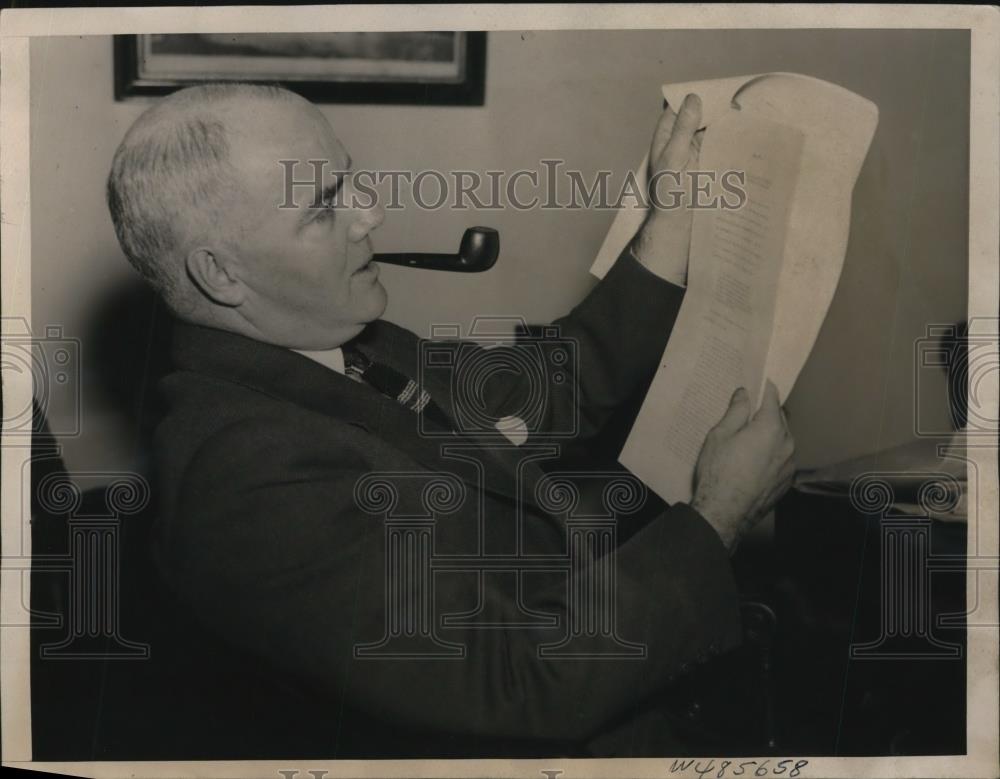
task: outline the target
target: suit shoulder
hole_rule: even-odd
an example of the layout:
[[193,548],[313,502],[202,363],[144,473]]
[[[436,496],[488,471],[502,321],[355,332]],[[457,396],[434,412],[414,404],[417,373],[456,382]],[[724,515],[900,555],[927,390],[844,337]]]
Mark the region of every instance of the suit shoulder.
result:
[[253,470],[266,464],[274,468],[283,463],[291,464],[308,458],[325,463],[362,464],[367,433],[347,421],[324,415],[284,399],[271,396],[253,389],[198,374],[176,374],[169,379],[175,386],[168,412],[157,428],[154,444],[158,461],[169,481],[180,481],[194,463],[212,473],[231,472],[237,475],[241,469]]

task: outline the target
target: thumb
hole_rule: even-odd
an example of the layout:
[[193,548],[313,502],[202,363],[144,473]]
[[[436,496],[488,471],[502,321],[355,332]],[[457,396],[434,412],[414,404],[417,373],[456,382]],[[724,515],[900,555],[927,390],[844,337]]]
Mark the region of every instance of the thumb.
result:
[[748,421],[750,412],[750,400],[749,395],[745,388],[739,387],[732,396],[727,410],[715,429],[725,435],[733,435],[743,427]]
[[783,423],[780,401],[776,385],[768,378],[762,396],[761,405],[754,415],[753,419],[770,419],[774,421],[780,421],[783,426]]
[[677,117],[677,115],[668,104],[661,115],[657,124],[651,144],[649,160],[652,167],[657,165],[672,135]]
[[676,120],[673,126],[671,136],[665,151],[668,168],[675,169],[683,167],[690,157],[693,139],[700,126],[702,109],[700,97],[693,93],[686,96]]

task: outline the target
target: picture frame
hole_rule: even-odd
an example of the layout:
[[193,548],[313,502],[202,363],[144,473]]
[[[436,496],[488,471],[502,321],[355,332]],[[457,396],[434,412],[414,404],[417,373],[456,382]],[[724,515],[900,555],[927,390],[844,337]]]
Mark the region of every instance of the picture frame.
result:
[[161,96],[190,85],[212,81],[238,81],[279,84],[317,103],[328,103],[481,106],[485,99],[486,32],[349,32],[273,34],[220,34],[114,35],[115,99],[120,101],[134,97]]

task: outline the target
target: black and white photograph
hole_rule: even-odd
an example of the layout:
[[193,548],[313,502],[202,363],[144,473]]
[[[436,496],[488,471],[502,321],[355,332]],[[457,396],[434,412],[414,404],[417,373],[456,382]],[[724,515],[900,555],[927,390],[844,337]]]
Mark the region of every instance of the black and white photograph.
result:
[[90,777],[718,777],[992,777],[998,775],[998,422],[1000,247],[1000,15],[978,6],[659,5],[214,7],[194,16],[172,8],[12,10],[0,15],[2,262],[2,568],[0,670],[3,765],[37,772]]

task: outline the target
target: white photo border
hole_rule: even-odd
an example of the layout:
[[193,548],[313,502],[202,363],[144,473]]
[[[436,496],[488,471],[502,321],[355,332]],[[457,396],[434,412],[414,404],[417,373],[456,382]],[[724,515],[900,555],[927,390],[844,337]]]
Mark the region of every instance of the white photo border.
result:
[[[998,179],[1000,165],[1000,12],[988,6],[820,5],[710,5],[506,4],[477,6],[445,5],[151,8],[17,9],[0,13],[0,103],[3,113],[0,152],[3,215],[1,290],[4,320],[31,317],[29,39],[43,36],[197,32],[305,32],[319,29],[363,31],[423,30],[684,29],[905,29],[971,29],[969,247],[969,317],[986,317],[995,324],[1000,305],[1000,197]],[[326,771],[326,776],[543,777],[558,770],[564,778],[688,776],[670,771],[671,759],[339,761],[86,762],[76,763],[31,762],[29,632],[26,627],[0,629],[2,737],[3,766],[83,776],[120,777],[280,777],[279,770]],[[995,777],[1000,771],[998,753],[998,628],[969,630],[967,686],[967,756],[812,758],[802,777]],[[20,612],[28,590],[6,585],[26,577],[15,557],[30,557],[30,537],[19,494],[23,462],[30,456],[30,446],[5,440],[0,448],[3,572],[0,616]],[[997,450],[995,445],[969,450],[979,472],[995,480],[983,490],[969,520],[978,523],[979,551],[997,555]],[[969,571],[968,594],[977,591],[990,613],[997,614],[997,577]],[[31,402],[31,377],[5,377],[3,389],[7,403]],[[984,404],[998,404],[997,373],[979,388]]]

